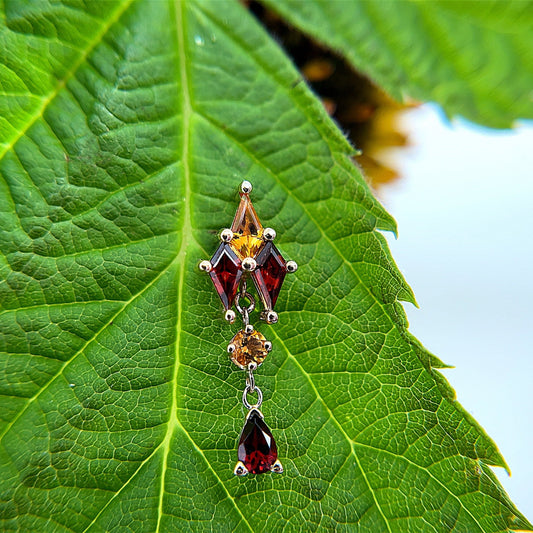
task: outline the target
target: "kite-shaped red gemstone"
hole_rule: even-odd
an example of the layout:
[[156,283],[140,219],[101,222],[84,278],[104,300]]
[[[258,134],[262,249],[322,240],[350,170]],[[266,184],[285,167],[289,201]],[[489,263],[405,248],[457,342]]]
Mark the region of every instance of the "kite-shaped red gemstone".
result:
[[217,250],[210,261],[212,266],[209,274],[226,310],[230,309],[233,305],[243,272],[241,268],[241,262],[235,253],[228,244],[222,243]]
[[272,310],[274,307],[287,272],[286,262],[272,242],[267,242],[262,249],[256,258],[257,268],[251,274],[255,284],[258,293],[266,309]]

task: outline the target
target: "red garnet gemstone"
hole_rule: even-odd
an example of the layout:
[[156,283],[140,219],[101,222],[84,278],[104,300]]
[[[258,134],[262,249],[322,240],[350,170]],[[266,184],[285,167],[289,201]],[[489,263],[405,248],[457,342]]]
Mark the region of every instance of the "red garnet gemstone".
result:
[[241,263],[239,259],[228,244],[222,243],[213,256],[211,260],[212,268],[209,274],[226,310],[232,307],[237,292],[242,274]]
[[250,412],[241,434],[238,449],[238,458],[245,466],[248,471],[252,474],[261,474],[270,471],[277,459],[277,447],[274,439],[268,427],[265,423],[260,413],[255,409]]
[[287,271],[286,262],[272,242],[267,242],[259,254],[256,259],[257,267],[252,275],[256,288],[266,309],[273,309],[277,299]]

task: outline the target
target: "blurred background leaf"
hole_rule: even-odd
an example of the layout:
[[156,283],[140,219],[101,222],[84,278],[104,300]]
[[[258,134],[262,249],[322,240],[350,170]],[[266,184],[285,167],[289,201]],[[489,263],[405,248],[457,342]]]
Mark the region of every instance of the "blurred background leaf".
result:
[[331,2],[324,0],[305,2],[294,0],[264,0],[266,4],[295,26],[315,39],[342,54],[355,68],[366,74],[390,95],[398,100],[433,101],[439,103],[449,116],[460,115],[470,120],[493,127],[508,127],[518,118],[533,119],[533,31],[533,5],[531,1],[508,2],[499,0],[485,0],[481,2],[438,0],[426,2],[355,0],[351,2]]

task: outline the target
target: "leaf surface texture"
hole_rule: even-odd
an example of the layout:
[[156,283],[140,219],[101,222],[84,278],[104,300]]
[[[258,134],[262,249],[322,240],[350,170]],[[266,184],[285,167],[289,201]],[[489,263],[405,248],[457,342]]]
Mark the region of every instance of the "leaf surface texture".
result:
[[[395,231],[394,222],[373,197],[350,158],[353,151],[280,50],[241,6],[234,2],[156,2],[24,3],[13,1],[3,3],[1,32],[0,211],[0,480],[0,528],[4,531],[113,532],[130,531],[441,531],[496,532],[529,525],[510,502],[488,465],[506,466],[495,445],[455,401],[451,389],[435,368],[443,365],[410,337],[400,301],[414,302],[413,295],[394,264],[380,230]],[[238,479],[232,473],[243,416],[240,399],[244,378],[229,362],[224,348],[237,329],[221,320],[221,306],[208,278],[197,271],[198,260],[210,257],[217,244],[216,231],[230,224],[237,205],[237,186],[244,177],[254,182],[253,200],[264,224],[276,228],[283,255],[299,261],[299,271],[287,281],[276,305],[281,318],[276,327],[259,326],[275,347],[255,378],[265,394],[263,412],[276,438],[286,473]]]

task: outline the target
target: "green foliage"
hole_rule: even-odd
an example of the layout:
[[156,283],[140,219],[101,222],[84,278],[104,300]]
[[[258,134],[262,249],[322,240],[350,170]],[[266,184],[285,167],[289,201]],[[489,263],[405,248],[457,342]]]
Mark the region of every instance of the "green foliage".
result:
[[[0,528],[4,531],[345,531],[440,531],[497,532],[529,527],[498,483],[488,466],[506,466],[495,445],[455,401],[451,389],[435,368],[443,365],[410,337],[400,300],[413,302],[413,295],[394,264],[380,230],[395,230],[394,222],[373,197],[350,158],[352,150],[288,60],[242,6],[234,2],[12,2],[2,4],[0,36],[0,250]],[[265,394],[264,413],[276,436],[285,474],[238,478],[232,475],[237,437],[243,422],[240,400],[244,377],[230,365],[224,347],[236,329],[222,321],[220,305],[208,279],[195,266],[216,248],[216,230],[229,224],[235,209],[237,184],[245,177],[254,181],[254,201],[263,221],[278,230],[280,249],[302,266],[286,284],[278,303],[281,320],[275,327],[258,326],[273,340],[274,350],[256,376]]]
[[516,118],[533,119],[533,102],[531,90],[533,74],[533,3],[529,0],[519,1],[485,0],[481,2],[464,2],[445,0],[433,0],[423,2],[366,0],[336,1],[264,0],[273,8],[302,30],[328,46],[341,52],[355,68],[367,74],[394,97],[439,102],[449,116],[461,115],[471,120],[494,127],[508,127]]

